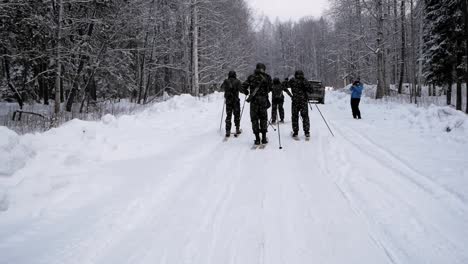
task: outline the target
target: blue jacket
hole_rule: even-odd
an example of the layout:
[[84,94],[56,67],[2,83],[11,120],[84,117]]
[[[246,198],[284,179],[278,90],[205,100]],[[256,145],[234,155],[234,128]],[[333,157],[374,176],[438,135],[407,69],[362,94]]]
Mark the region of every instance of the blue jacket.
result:
[[359,84],[351,86],[350,91],[352,92],[351,97],[352,98],[361,98],[362,92],[364,88],[362,84]]

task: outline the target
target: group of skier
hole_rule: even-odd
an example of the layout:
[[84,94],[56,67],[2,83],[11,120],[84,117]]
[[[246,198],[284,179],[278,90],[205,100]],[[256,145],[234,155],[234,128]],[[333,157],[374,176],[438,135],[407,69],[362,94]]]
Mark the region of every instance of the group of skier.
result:
[[[303,71],[297,70],[293,78],[289,79],[287,78],[282,82],[277,78],[272,79],[270,75],[266,73],[266,66],[262,63],[258,63],[253,74],[248,76],[247,80],[242,83],[237,77],[235,71],[230,71],[227,78],[223,83],[220,89],[224,91],[226,111],[225,127],[226,131],[226,138],[230,137],[232,125],[232,116],[234,116],[234,123],[236,127],[235,136],[239,135],[242,131],[240,127],[241,111],[239,92],[246,95],[246,101],[250,103],[250,116],[252,125],[252,129],[255,136],[254,145],[267,144],[268,142],[267,134],[269,125],[268,116],[268,109],[272,107],[271,118],[271,125],[275,125],[277,121],[280,123],[284,123],[284,92],[291,97],[292,101],[291,113],[292,129],[292,136],[297,139],[299,130],[299,115],[303,123],[303,128],[306,139],[310,139],[310,124],[308,112],[308,93],[312,93],[312,86],[305,77]],[[352,114],[355,119],[361,119],[361,113],[359,109],[360,100],[363,90],[363,86],[359,79],[353,81],[350,88],[351,96],[351,104]],[[270,103],[269,96],[270,91],[272,94],[272,103]],[[278,120],[278,111],[279,112],[279,122]]]
[[[236,127],[236,136],[241,133],[240,124],[241,111],[239,93],[247,95],[246,100],[250,105],[250,116],[252,125],[252,129],[255,136],[254,145],[267,144],[268,142],[267,134],[269,125],[268,114],[268,109],[272,106],[271,123],[273,126],[278,120],[277,112],[279,112],[279,122],[284,123],[284,91],[292,98],[292,123],[293,137],[297,138],[299,130],[299,114],[302,118],[304,134],[307,139],[310,137],[310,124],[308,112],[308,93],[312,91],[312,87],[305,77],[303,72],[299,70],[295,72],[294,78],[286,79],[282,82],[277,78],[272,79],[266,72],[266,67],[263,63],[258,63],[253,74],[248,77],[243,83],[237,79],[236,73],[233,71],[229,72],[228,77],[223,83],[221,88],[224,92],[226,108],[226,116],[225,125],[227,139],[231,134],[231,126],[232,115],[234,115],[234,123]],[[270,91],[272,94],[272,103],[270,103],[269,96]],[[291,87],[291,91],[287,90]]]

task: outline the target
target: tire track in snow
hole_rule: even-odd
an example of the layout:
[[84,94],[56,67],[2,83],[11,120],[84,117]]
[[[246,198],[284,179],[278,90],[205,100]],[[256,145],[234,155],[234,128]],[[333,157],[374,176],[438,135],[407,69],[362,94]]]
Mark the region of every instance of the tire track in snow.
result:
[[[302,198],[298,198],[305,213],[303,225],[313,238],[309,238],[305,250],[309,256],[303,259],[312,259],[319,263],[328,263],[333,261],[339,263],[361,263],[363,258],[374,263],[392,263],[391,259],[385,254],[385,250],[375,244],[371,237],[362,236],[361,232],[368,233],[368,226],[362,222],[366,219],[355,213],[349,206],[348,202],[338,190],[334,182],[337,168],[334,164],[330,164],[329,153],[336,154],[328,148],[335,140],[329,136],[325,126],[325,130],[318,130],[313,134],[310,142],[296,142],[293,155],[288,161],[287,167],[297,169],[292,173],[295,192]],[[352,247],[348,249],[348,245],[360,245],[359,248]],[[360,251],[364,248],[368,248],[366,252]],[[315,123],[319,121],[315,115]],[[322,241],[317,244],[317,238]]]
[[[366,222],[367,228],[366,232],[369,237],[377,247],[381,249],[385,253],[388,258],[389,262],[394,263],[394,264],[399,262],[394,259],[396,258],[395,254],[391,252],[391,249],[387,248],[383,242],[379,239],[376,231],[372,230],[375,227],[368,217],[357,207],[341,185],[344,184],[344,175],[340,175],[334,180],[334,184],[342,196],[347,202],[352,211]],[[348,173],[354,170],[350,165],[343,151],[337,147],[335,142],[330,144],[332,151],[330,152],[339,155],[337,157],[333,157],[329,160],[333,160],[335,158],[338,164],[342,165],[341,172]]]
[[[369,219],[375,233],[373,236],[386,248],[393,248],[392,255],[400,256],[395,260],[402,263],[426,260],[431,254],[436,260],[435,253],[430,251],[420,256],[421,251],[428,251],[427,246],[443,255],[451,255],[453,263],[464,263],[468,257],[461,247],[466,236],[466,228],[459,225],[467,218],[463,208],[460,208],[459,200],[450,199],[442,200],[432,194],[445,191],[423,178],[424,184],[418,183],[422,175],[404,174],[408,169],[406,165],[386,154],[384,150],[361,137],[355,132],[341,127],[336,129],[345,140],[344,149],[348,149],[348,155],[353,155],[353,161],[366,159],[369,165],[374,161],[376,165],[365,171],[358,171],[354,169],[348,178],[344,175],[338,186],[358,210]],[[403,233],[390,225],[383,226],[382,222],[390,222],[386,218],[391,215],[399,217],[394,220],[399,220],[408,234],[402,237]],[[386,201],[380,201],[381,205],[385,202],[384,210],[376,208],[373,212],[368,206],[375,207],[377,202],[364,198],[366,192],[369,197],[386,197]],[[349,138],[348,134],[362,139],[358,145]],[[460,230],[455,231],[443,227],[448,225]],[[378,167],[378,172],[372,176],[366,176],[371,172],[375,172]],[[399,207],[398,211],[404,211],[405,214],[397,213],[394,207]],[[434,219],[434,210],[439,211]],[[417,198],[417,202],[412,202],[413,198]],[[370,196],[370,191],[377,192]],[[363,189],[364,185],[371,188]],[[351,163],[350,157],[346,159]],[[407,219],[400,218],[405,215]],[[377,151],[371,151],[374,147]],[[423,221],[429,217],[429,221]],[[417,241],[423,239],[423,243]],[[387,158],[386,163],[382,160]],[[382,178],[383,173],[387,176]],[[346,190],[352,191],[349,194]]]
[[[181,150],[176,148],[172,150],[173,154],[163,153],[170,157],[177,154],[179,159],[170,161],[166,165],[169,171],[165,173],[160,167],[158,172],[167,175],[159,182],[146,181],[144,180],[135,183],[135,187],[130,189],[137,192],[133,194],[129,193],[125,194],[130,198],[135,200],[126,201],[129,205],[128,209],[121,211],[121,205],[116,204],[116,209],[111,209],[112,213],[111,217],[102,217],[102,220],[98,222],[94,230],[99,231],[105,229],[99,226],[115,226],[110,230],[114,233],[112,235],[94,234],[106,240],[101,243],[96,247],[95,243],[90,243],[93,248],[81,248],[82,254],[73,250],[74,258],[78,259],[77,263],[84,262],[100,263],[100,258],[103,262],[107,262],[109,258],[112,259],[116,252],[129,252],[126,255],[131,264],[141,256],[135,256],[134,252],[139,252],[138,248],[145,248],[144,244],[148,242],[141,238],[147,236],[145,227],[150,226],[157,221],[156,217],[158,212],[162,212],[167,207],[167,201],[177,193],[176,190],[188,180],[190,175],[190,167],[182,164],[190,164],[197,163],[199,158],[210,155],[211,151],[215,146],[208,146],[197,158],[186,152],[181,156]],[[123,259],[116,260],[112,263],[123,263]],[[133,225],[129,228],[121,228],[127,224]],[[130,207],[135,203],[140,206],[134,208]],[[135,238],[136,234],[142,235],[138,238]],[[129,192],[125,188],[122,192]],[[142,193],[141,190],[147,190]],[[129,166],[135,168],[137,166]],[[119,249],[119,244],[122,245]],[[135,243],[140,240],[141,242]]]
[[[172,206],[181,200],[180,195],[186,192],[193,192],[190,190],[186,190],[187,187],[194,188],[194,180],[202,182],[209,183],[204,181],[206,173],[203,168],[208,168],[205,166],[201,166],[196,164],[205,164],[206,160],[211,159],[213,152],[222,145],[218,141],[208,152],[190,167],[183,183],[179,185],[176,189],[172,189],[170,199],[166,200],[159,210],[154,210],[148,213],[151,217],[149,222],[143,225],[137,234],[128,239],[132,241],[141,240],[140,235],[146,238],[135,245],[134,250],[128,250],[126,244],[120,245],[120,250],[127,250],[129,251],[129,257],[128,261],[132,263],[151,263],[150,259],[157,259],[171,263],[171,258],[175,255],[162,246],[161,248],[162,243],[160,237],[164,236],[169,237],[167,230],[170,226],[170,220],[180,221],[176,217],[177,213],[173,211]],[[179,256],[183,258],[191,254],[190,245],[190,241],[195,233],[199,233],[199,229],[193,228],[194,232],[181,234],[185,241],[183,246],[179,244],[180,252],[188,252]],[[126,263],[125,261],[117,260],[113,263]],[[172,238],[178,241],[177,235]],[[186,153],[188,155],[192,157],[193,153]],[[198,152],[199,150],[194,148],[193,151]],[[209,189],[210,186],[202,189]],[[201,221],[200,225],[204,224]],[[113,249],[110,253],[112,254]],[[212,177],[207,179],[212,179]]]
[[[468,212],[468,207],[464,199],[457,194],[447,189],[442,185],[438,184],[433,180],[420,172],[416,169],[393,153],[377,143],[367,136],[361,134],[351,127],[346,127],[345,130],[352,133],[354,137],[360,138],[360,142],[364,142],[368,147],[360,149],[368,154],[368,155],[378,159],[381,164],[393,170],[398,174],[406,177],[409,181],[423,189],[430,194],[439,197],[446,198],[448,203],[457,205],[464,215]],[[349,142],[354,143],[346,136],[345,136]],[[386,158],[377,158],[382,156]]]
[[[205,208],[202,214],[204,216],[199,228],[192,236],[190,244],[192,251],[200,253],[199,245],[208,244],[206,250],[208,254],[198,256],[189,258],[197,263],[218,263],[213,260],[216,250],[217,242],[223,237],[222,233],[223,221],[225,221],[229,206],[232,200],[234,191],[239,183],[241,175],[238,156],[239,158],[246,149],[238,148],[234,151],[227,152],[227,147],[233,142],[227,142],[220,145],[220,148],[215,150],[212,156],[218,157],[222,154],[223,158],[220,163],[216,164],[216,167],[223,168],[223,172],[218,169],[206,168],[202,173],[210,174],[215,183],[210,188],[217,195],[207,195]],[[208,241],[203,241],[204,237]]]
[[[353,213],[361,219],[366,220],[366,232],[368,236],[374,244],[384,252],[388,259],[389,263],[397,263],[395,260],[393,255],[388,248],[386,248],[384,244],[379,241],[375,234],[370,228],[371,228],[370,224],[363,213],[352,204],[351,200],[338,183],[337,181],[343,179],[336,175],[332,182],[340,194],[346,201]],[[339,164],[342,166],[340,172],[346,172],[352,169],[349,162],[347,162],[343,151],[336,146],[336,141],[328,139],[326,147],[321,140],[319,147],[322,153],[329,153],[338,154],[338,162],[334,164]],[[336,167],[330,168],[330,160],[334,160],[330,156],[320,155],[320,164],[324,165],[323,171],[325,172],[325,175],[331,176],[332,172],[336,170]]]

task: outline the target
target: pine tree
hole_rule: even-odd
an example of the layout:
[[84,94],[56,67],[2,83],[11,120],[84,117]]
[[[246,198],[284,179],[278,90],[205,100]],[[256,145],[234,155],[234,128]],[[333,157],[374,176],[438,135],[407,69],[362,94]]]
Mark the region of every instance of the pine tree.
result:
[[[426,11],[425,24],[426,26],[424,38],[425,76],[428,82],[440,85],[448,85],[447,92],[447,104],[451,104],[451,95],[453,82],[457,82],[457,86],[461,87],[461,79],[464,73],[461,64],[462,64],[463,48],[462,44],[464,39],[463,24],[462,7],[461,9],[462,0],[441,1],[439,0],[426,0]],[[461,100],[461,89],[458,87],[457,96],[457,109],[461,109]]]

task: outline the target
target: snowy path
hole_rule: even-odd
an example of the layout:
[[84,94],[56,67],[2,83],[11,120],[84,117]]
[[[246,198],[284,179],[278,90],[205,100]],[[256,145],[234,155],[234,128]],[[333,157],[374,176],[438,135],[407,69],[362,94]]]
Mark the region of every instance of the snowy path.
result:
[[[312,140],[297,142],[289,138],[290,121],[282,127],[284,149],[279,151],[276,134],[270,129],[270,143],[265,150],[251,150],[252,141],[247,106],[242,124],[244,131],[241,137],[224,142],[217,130],[222,102],[219,96],[197,102],[186,98],[187,103],[172,110],[154,114],[140,114],[138,118],[115,119],[104,127],[84,122],[77,123],[31,140],[49,146],[59,138],[58,147],[39,153],[15,178],[21,179],[10,186],[10,209],[0,213],[0,263],[204,263],[267,263],[468,263],[468,201],[465,197],[468,187],[439,181],[425,169],[425,161],[436,157],[436,153],[415,156],[416,162],[405,161],[401,146],[405,142],[378,141],[382,132],[373,121],[377,115],[358,121],[349,119],[348,109],[330,103],[322,107],[336,134],[335,138],[331,137],[316,110],[311,112]],[[70,144],[74,132],[88,135]],[[468,177],[468,168],[459,166],[461,160],[452,160]],[[418,141],[418,134],[409,132],[404,136]],[[58,170],[44,170],[44,161]],[[438,149],[451,146],[436,142],[434,147]],[[289,101],[286,105],[286,119],[289,120]],[[393,130],[384,136],[391,139]],[[467,152],[460,156],[466,160]]]

